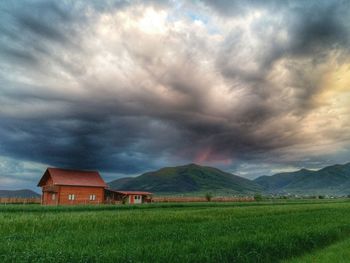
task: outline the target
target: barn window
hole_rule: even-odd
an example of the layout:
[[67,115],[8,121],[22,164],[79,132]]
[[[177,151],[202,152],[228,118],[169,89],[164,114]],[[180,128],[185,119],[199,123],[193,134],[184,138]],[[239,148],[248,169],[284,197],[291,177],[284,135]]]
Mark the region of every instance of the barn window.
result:
[[69,194],[68,197],[69,200],[75,200],[75,194]]
[[92,201],[96,200],[96,195],[92,194],[94,195],[90,195],[89,198],[89,200]]
[[56,195],[54,192],[52,195],[52,200],[55,200],[56,198],[55,199]]

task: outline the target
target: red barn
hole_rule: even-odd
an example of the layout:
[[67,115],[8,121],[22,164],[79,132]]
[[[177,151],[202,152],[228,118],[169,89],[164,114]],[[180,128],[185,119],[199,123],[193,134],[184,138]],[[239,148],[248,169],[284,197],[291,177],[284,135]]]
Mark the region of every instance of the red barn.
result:
[[73,170],[54,168],[48,168],[40,180],[38,186],[42,187],[42,204],[47,205],[55,205],[98,204],[104,203],[104,190],[107,186],[106,184],[97,171],[87,171]]

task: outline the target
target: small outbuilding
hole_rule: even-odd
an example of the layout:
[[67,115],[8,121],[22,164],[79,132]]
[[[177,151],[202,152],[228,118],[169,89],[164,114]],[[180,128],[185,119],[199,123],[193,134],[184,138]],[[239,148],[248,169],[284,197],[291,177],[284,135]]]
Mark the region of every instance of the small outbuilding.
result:
[[106,203],[114,203],[133,204],[150,203],[152,200],[152,193],[148,192],[140,191],[125,191],[110,189],[105,189],[105,197]]
[[88,204],[99,204],[104,203],[104,192],[107,185],[97,171],[90,171],[74,170],[55,168],[48,168],[40,180],[37,186],[42,187],[42,196],[41,203],[44,205],[65,205]]

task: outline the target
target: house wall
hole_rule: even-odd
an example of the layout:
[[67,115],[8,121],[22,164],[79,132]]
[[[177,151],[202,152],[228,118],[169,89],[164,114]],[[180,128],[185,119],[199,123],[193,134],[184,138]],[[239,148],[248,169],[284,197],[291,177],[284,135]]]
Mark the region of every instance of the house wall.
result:
[[[139,204],[143,203],[144,197],[145,196],[139,195],[129,195],[128,198],[128,203],[131,204]],[[140,198],[138,199],[134,198],[137,196]]]
[[[56,205],[58,201],[58,193],[54,193],[45,191],[42,191],[42,204],[47,205]],[[48,177],[46,181],[45,182],[45,186],[49,186],[53,185],[53,182],[51,177]],[[55,200],[52,200],[52,195],[55,194]]]
[[[42,205],[68,205],[73,204],[71,205],[80,204],[99,204],[104,203],[104,187],[96,187],[74,186],[56,186],[57,191],[56,193],[47,191],[42,191]],[[44,187],[50,186],[54,185],[51,177],[48,177],[45,183]],[[75,194],[75,200],[69,200],[69,194]],[[90,195],[95,195],[95,200],[90,200]],[[54,200],[52,197],[54,194]]]
[[[42,193],[42,197],[43,199],[42,204],[49,205],[57,205],[58,203],[59,194],[58,193],[48,192],[47,193],[46,191]],[[54,194],[54,198],[53,200],[53,196]]]
[[129,204],[133,204],[134,202],[134,196],[133,195],[129,195],[128,198],[128,202]]
[[[95,187],[75,186],[60,186],[59,197],[59,204],[64,205],[88,204],[99,204],[104,203],[104,188],[102,187]],[[74,194],[75,196],[75,200],[69,200],[69,195],[71,195]],[[90,195],[94,195],[96,196],[95,200],[90,200]]]
[[[124,195],[108,191],[109,190],[105,190],[105,194],[104,199],[105,197],[105,203],[110,204],[120,204],[124,203]],[[126,198],[125,202],[128,202],[128,198]]]

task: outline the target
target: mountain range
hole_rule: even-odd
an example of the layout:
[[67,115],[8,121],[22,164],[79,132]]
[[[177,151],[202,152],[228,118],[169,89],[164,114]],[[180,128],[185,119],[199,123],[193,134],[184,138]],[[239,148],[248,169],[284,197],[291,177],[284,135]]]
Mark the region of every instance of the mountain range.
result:
[[168,167],[152,172],[148,172],[136,177],[130,177],[118,179],[109,183],[110,188],[121,190],[141,190],[148,191],[160,194],[194,194],[208,192],[226,195],[237,194],[250,194],[254,193],[275,194],[287,194],[316,195],[320,194],[341,195],[345,195],[350,194],[350,163],[342,165],[335,165],[326,167],[317,171],[304,169],[298,171],[292,172],[279,173],[271,176],[263,176],[259,177],[254,180],[250,180],[212,167],[202,166],[195,164],[190,164],[182,166]]
[[285,194],[283,193],[304,194],[322,194],[339,195],[350,194],[350,163],[339,165],[339,164],[326,167],[316,171],[304,169],[298,171],[292,172],[279,173],[272,176],[261,176],[253,181],[262,186],[265,192],[270,193],[278,193]]
[[110,188],[122,190],[142,190],[157,193],[173,193],[177,194],[182,193],[201,193],[208,192],[224,194],[247,194],[262,191],[262,187],[253,181],[220,170],[216,168],[197,165],[195,164],[188,164],[188,165],[173,167],[168,167],[152,172],[148,172],[136,177],[131,177],[118,179],[109,183]]
[[41,196],[37,193],[31,190],[27,189],[22,189],[20,190],[0,190],[0,198],[37,198]]

